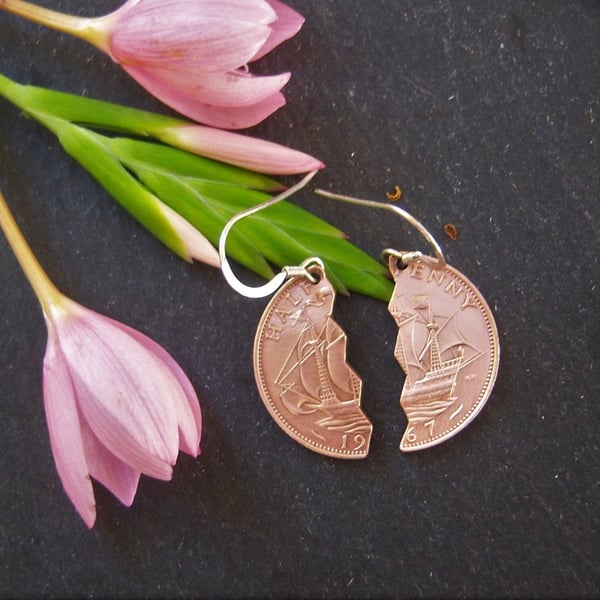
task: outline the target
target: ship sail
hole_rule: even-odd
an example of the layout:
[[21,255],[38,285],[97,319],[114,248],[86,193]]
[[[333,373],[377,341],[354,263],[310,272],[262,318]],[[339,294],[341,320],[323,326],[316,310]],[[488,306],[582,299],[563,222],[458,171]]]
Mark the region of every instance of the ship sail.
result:
[[344,335],[341,329],[333,321],[328,320],[317,334],[312,323],[305,325],[284,362],[275,382],[281,386],[281,399],[288,409],[295,414],[309,414],[319,410],[334,410],[338,407],[357,404],[360,393],[360,379],[345,365]]
[[480,356],[481,352],[471,345],[460,332],[460,310],[455,311],[452,315],[436,315],[432,309],[430,296],[414,296],[410,298],[401,295],[390,309],[399,327],[395,353],[397,359],[407,376],[400,400],[412,422],[429,419],[446,410],[456,399],[454,395],[458,374],[462,368]]
[[410,299],[405,296],[398,296],[390,307],[390,311],[398,326],[398,333],[395,350],[395,356],[406,375],[406,383],[409,387],[425,373],[426,369],[423,365],[422,351],[428,341],[427,330],[422,327],[426,322],[419,311],[423,307],[428,307],[424,303],[427,299],[420,296],[415,296]]

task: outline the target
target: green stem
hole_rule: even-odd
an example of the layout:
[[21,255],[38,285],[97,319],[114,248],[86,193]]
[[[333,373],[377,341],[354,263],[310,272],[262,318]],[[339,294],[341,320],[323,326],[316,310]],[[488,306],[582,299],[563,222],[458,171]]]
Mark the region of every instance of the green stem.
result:
[[109,53],[109,37],[107,31],[107,21],[103,18],[86,18],[68,15],[31,4],[22,0],[0,0],[0,9],[25,18],[41,25],[81,38],[104,51]]
[[144,136],[154,136],[165,128],[190,124],[186,121],[142,110],[35,86],[19,84],[0,73],[0,94],[12,103],[27,112],[32,111],[43,112],[58,118],[89,126],[101,127],[118,131],[132,132]]
[[[193,126],[189,121],[129,107],[30,85],[22,85],[17,83],[0,73],[0,95],[25,112],[34,116],[44,114],[50,116],[89,128],[95,128],[132,134],[161,141],[169,146],[177,147],[176,143],[169,139],[169,133],[178,127]],[[219,179],[235,182],[242,186],[265,191],[273,191],[280,190],[282,186],[275,180],[263,174],[205,157],[197,153],[191,153],[185,149],[179,151],[180,161],[191,167],[193,162],[198,164],[193,168],[208,170]]]
[[[90,128],[95,128],[132,134],[161,141],[167,145],[176,147],[178,144],[169,139],[169,133],[178,128],[193,125],[188,121],[147,111],[35,86],[18,84],[0,73],[0,95],[23,111],[32,115],[43,114]],[[221,179],[237,183],[242,186],[267,191],[281,190],[281,184],[265,175],[226,163],[206,158],[194,152],[194,156],[185,150],[179,152],[180,160],[189,165],[195,161],[198,167],[209,169]]]
[[[160,209],[159,199],[154,196],[127,172],[102,142],[103,137],[79,126],[52,113],[61,112],[51,110],[53,94],[73,99],[77,97],[30,86],[23,86],[0,74],[0,94],[50,130],[57,136],[63,148],[99,181],[120,204],[166,245],[184,259],[190,260],[182,239]],[[41,96],[36,103],[36,95]],[[61,106],[60,100],[56,106]]]
[[64,297],[48,277],[33,253],[17,224],[1,192],[0,193],[0,226],[5,234],[6,238],[35,293],[45,314],[49,316],[52,308],[61,304]]
[[169,248],[185,260],[190,260],[188,253],[183,240],[161,208],[163,203],[126,170],[111,152],[103,136],[63,120],[41,113],[30,111],[29,114],[55,134],[66,152],[76,160],[135,218],[148,229]]

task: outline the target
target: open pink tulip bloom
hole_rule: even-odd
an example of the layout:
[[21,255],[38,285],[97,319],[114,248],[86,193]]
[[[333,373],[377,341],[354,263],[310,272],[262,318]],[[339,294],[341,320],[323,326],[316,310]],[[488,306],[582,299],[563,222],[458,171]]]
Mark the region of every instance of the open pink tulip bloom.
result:
[[84,39],[107,53],[147,90],[166,104],[190,118],[219,128],[234,129],[249,127],[260,122],[286,102],[280,90],[290,78],[290,73],[268,76],[253,76],[246,65],[265,55],[282,42],[296,34],[304,22],[303,17],[278,0],[128,0],[122,7],[104,17],[88,18],[66,15],[31,4],[23,0],[1,0],[0,8]]
[[39,23],[84,39],[109,55],[146,89],[166,104],[193,119],[219,128],[234,129],[252,126],[261,121],[286,102],[280,90],[290,78],[290,73],[267,76],[254,76],[249,71],[247,64],[262,57],[282,42],[296,34],[304,22],[303,17],[278,0],[129,0],[117,10],[103,17],[87,18],[64,14],[31,4],[23,0],[1,0],[0,9],[28,18]]
[[303,17],[277,0],[130,0],[120,9],[98,21],[108,33],[105,50],[139,83],[163,102],[190,118],[219,128],[234,129],[256,125],[286,102],[280,90],[290,78],[290,73],[268,76],[255,76],[249,73],[247,64],[263,56],[283,41],[293,36],[303,26]]
[[163,480],[170,480],[179,450],[196,457],[200,453],[201,417],[198,399],[190,382],[175,360],[159,345],[138,331],[84,307],[63,295],[48,278],[24,238],[0,192],[0,225],[42,307],[48,330],[48,340],[43,369],[43,393],[51,446],[58,473],[67,494],[87,526],[91,528],[95,524],[96,510],[91,477],[102,483],[126,506],[132,505],[141,473]]
[[99,314],[63,297],[62,304],[45,315],[48,327],[48,341],[44,364],[44,400],[52,450],[59,475],[67,494],[87,526],[92,528],[96,514],[94,496],[90,476],[103,484],[126,506],[132,505],[141,473],[163,480],[170,480],[179,450],[196,457],[199,453],[201,415],[197,397],[186,375],[170,355],[159,345],[138,331]]

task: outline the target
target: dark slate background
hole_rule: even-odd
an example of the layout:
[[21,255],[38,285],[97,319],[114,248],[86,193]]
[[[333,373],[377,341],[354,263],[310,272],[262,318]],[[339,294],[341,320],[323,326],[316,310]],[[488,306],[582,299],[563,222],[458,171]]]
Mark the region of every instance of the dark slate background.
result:
[[[41,312],[5,241],[0,241],[0,381],[0,501],[0,596],[61,597],[597,597],[600,593],[598,426],[600,420],[598,361],[600,346],[598,295],[600,236],[599,179],[600,5],[597,1],[289,0],[308,20],[299,35],[261,63],[263,72],[294,71],[286,92],[289,104],[252,133],[319,155],[329,167],[317,177],[316,185],[378,200],[397,184],[404,190],[403,206],[423,221],[443,244],[451,262],[477,284],[496,314],[503,351],[498,381],[487,406],[469,428],[439,447],[408,455],[396,449],[406,421],[397,403],[403,376],[392,354],[396,328],[383,303],[358,296],[338,299],[336,317],[349,334],[350,360],[364,380],[363,406],[376,427],[370,454],[364,462],[343,462],[313,454],[291,441],[269,417],[256,392],[251,368],[254,330],[266,301],[243,299],[228,287],[217,270],[180,261],[137,224],[60,147],[52,135],[0,100],[0,186],[38,257],[59,287],[81,303],[135,326],[163,344],[184,367],[201,396],[205,425],[202,456],[196,461],[182,455],[170,484],[143,477],[133,508],[124,508],[97,484],[98,522],[91,532],[85,528],[63,492],[51,456],[42,404],[41,370],[46,334]],[[20,81],[167,112],[105,57],[84,43],[0,13],[0,71]],[[377,256],[385,245],[425,247],[402,221],[316,197],[307,189],[293,200],[345,229],[358,245]],[[45,0],[46,7],[98,16],[120,5],[118,1]],[[457,225],[460,237],[452,243],[442,231],[448,221]]]

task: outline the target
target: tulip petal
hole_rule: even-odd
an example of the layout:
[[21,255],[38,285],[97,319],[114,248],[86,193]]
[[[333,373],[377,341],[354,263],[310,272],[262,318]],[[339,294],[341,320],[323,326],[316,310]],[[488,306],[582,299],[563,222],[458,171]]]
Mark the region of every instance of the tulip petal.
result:
[[61,347],[68,362],[81,413],[94,433],[108,450],[137,470],[160,479],[170,479],[178,451],[177,413],[172,399],[182,395],[181,387],[166,367],[133,338],[125,333],[110,319],[72,302],[69,316],[58,322]]
[[[207,23],[203,23],[201,27],[194,27],[193,23],[182,23],[179,30],[171,23],[173,33],[177,33],[176,37],[165,37],[163,29],[147,31],[143,37],[128,28],[119,28],[111,38],[110,53],[113,60],[123,66],[143,66],[149,69],[159,68],[168,69],[185,69],[190,71],[194,68],[204,71],[231,71],[249,62],[263,46],[271,34],[271,30],[268,26],[240,25],[233,35],[231,25],[221,19],[210,21],[211,28],[206,30]],[[209,30],[211,35],[199,40],[199,34]]]
[[140,472],[126,464],[110,452],[106,448],[97,438],[87,424],[84,419],[80,419],[83,444],[90,475],[115,495],[120,502],[126,506],[132,505],[138,487]]
[[[221,17],[233,21],[246,21],[268,25],[273,22],[278,18],[276,12],[268,0],[204,0],[201,9],[202,14],[214,17]],[[163,0],[153,0],[161,3]],[[176,2],[179,0],[172,0],[171,1]]]
[[181,0],[129,0],[108,16],[114,23],[118,20],[131,18],[128,13],[136,12],[163,22],[174,14],[184,14],[189,20],[195,14],[202,16],[217,18],[221,17],[230,20],[245,20],[256,23],[269,24],[277,19],[277,15],[269,0],[203,0],[199,1]]
[[215,106],[197,103],[194,107],[195,116],[180,110],[181,113],[189,117],[217,128],[226,129],[243,129],[251,127],[261,122],[277,110],[287,104],[285,98],[281,92],[278,92],[258,103],[241,107],[229,107]]
[[255,104],[277,93],[289,80],[290,72],[268,76],[255,76],[242,71],[228,72],[207,72],[195,68],[191,70],[183,69],[170,69],[152,68],[151,72],[147,67],[139,68],[135,67],[126,69],[130,74],[149,89],[140,79],[146,74],[151,75],[148,81],[154,88],[152,93],[162,100],[169,95],[184,95],[194,102],[225,107],[239,107]]
[[285,98],[279,91],[271,96],[255,104],[239,107],[225,107],[206,104],[191,95],[188,90],[182,90],[172,87],[156,77],[154,73],[141,68],[135,68],[124,66],[125,70],[142,86],[167,105],[194,120],[205,123],[216,128],[233,129],[238,129],[250,127],[259,123],[279,108],[285,105]]
[[194,457],[198,456],[202,427],[202,420],[200,407],[197,395],[189,379],[181,367],[165,349],[146,335],[122,323],[116,323],[122,330],[135,339],[150,352],[154,354],[156,358],[167,366],[180,385],[184,393],[186,402],[182,402],[180,397],[175,398],[180,436],[180,450]]
[[92,528],[95,522],[96,514],[94,495],[86,460],[81,432],[81,424],[77,408],[76,395],[69,372],[67,360],[60,349],[54,329],[48,326],[48,342],[43,365],[43,390],[45,410],[51,446],[58,474],[67,495],[88,528]]
[[288,6],[277,0],[267,0],[277,15],[277,21],[271,24],[272,33],[259,51],[252,60],[257,60],[264,56],[277,46],[286,40],[294,36],[301,28],[305,20],[304,17]]
[[[292,73],[287,72],[276,75],[262,76],[257,76],[241,71],[234,72],[200,74],[196,83],[188,76],[187,81],[191,93],[204,103],[228,107],[242,107],[256,104],[274,95],[286,85]],[[178,76],[174,83],[178,81],[183,82]],[[164,80],[168,81],[172,78],[168,77]]]
[[194,68],[206,71],[224,71],[233,70],[247,63],[262,47],[272,34],[270,26],[257,23],[228,19],[222,14],[215,18],[203,12],[196,2],[189,2],[190,9],[179,8],[170,13],[163,7],[154,11],[132,11],[130,17],[120,19],[113,30],[110,42],[110,53],[114,61],[122,65],[143,65],[149,68],[177,69],[186,67],[190,70]]

